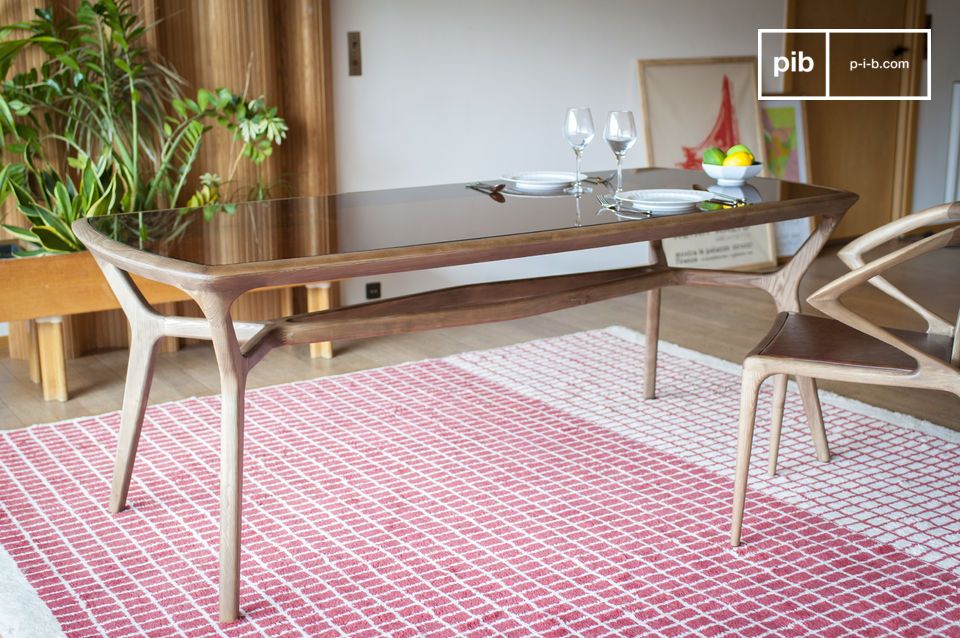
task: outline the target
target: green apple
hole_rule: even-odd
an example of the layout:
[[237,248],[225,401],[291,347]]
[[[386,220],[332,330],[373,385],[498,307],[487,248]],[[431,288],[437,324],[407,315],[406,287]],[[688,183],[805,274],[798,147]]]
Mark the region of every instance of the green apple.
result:
[[722,165],[725,158],[723,151],[716,147],[710,147],[703,153],[703,164]]

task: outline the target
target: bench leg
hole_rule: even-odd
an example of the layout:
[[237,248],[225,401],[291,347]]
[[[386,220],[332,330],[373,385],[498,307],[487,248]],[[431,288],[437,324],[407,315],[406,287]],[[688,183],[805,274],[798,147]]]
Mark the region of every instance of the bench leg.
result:
[[67,401],[68,397],[63,336],[62,317],[49,317],[36,320],[38,358],[44,399],[48,400]]
[[[332,285],[328,282],[313,284],[307,286],[307,308],[308,312],[314,312],[328,310],[334,307],[333,292]],[[332,359],[334,355],[332,342],[317,342],[309,345],[311,358],[319,358]]]
[[32,320],[24,322],[28,330],[28,353],[27,357],[30,380],[36,384],[40,384],[42,380],[39,349],[36,323]]

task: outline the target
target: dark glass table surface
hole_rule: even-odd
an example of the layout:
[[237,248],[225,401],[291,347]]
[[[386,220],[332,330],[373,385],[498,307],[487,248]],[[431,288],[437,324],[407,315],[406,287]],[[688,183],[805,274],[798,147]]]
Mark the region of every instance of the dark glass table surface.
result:
[[[204,209],[175,209],[104,216],[90,219],[91,226],[100,233],[142,251],[209,266],[248,263],[373,250],[628,222],[600,206],[595,195],[612,193],[612,186],[591,184],[592,191],[578,199],[570,195],[530,196],[506,195],[503,203],[461,184],[422,187],[250,202]],[[709,186],[715,183],[702,172],[673,169],[639,169],[624,172],[624,189],[659,188],[690,188],[695,184]],[[795,200],[838,192],[831,189],[764,178],[748,180],[748,193],[764,202]],[[694,211],[686,215],[710,215],[710,211]]]

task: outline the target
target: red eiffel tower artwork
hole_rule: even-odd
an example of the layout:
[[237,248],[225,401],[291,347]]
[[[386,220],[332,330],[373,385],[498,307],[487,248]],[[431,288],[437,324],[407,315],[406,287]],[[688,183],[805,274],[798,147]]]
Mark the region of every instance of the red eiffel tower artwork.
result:
[[715,146],[724,151],[737,143],[739,135],[737,120],[730,94],[730,81],[725,73],[723,78],[720,107],[715,124],[705,139],[696,146],[691,147],[683,146],[684,160],[675,164],[679,167],[686,169],[699,169],[702,161],[702,152],[708,148]]

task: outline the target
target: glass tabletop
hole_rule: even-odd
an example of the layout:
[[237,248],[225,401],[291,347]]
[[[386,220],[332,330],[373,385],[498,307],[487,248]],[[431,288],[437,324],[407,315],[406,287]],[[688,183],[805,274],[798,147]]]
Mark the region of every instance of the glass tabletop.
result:
[[[229,265],[440,243],[637,221],[620,217],[599,205],[596,194],[612,194],[612,186],[591,184],[593,191],[579,198],[563,194],[528,196],[504,195],[501,201],[460,184],[261,201],[190,209],[174,209],[89,218],[90,224],[97,232],[136,249],[205,266]],[[673,169],[639,169],[624,172],[624,189],[692,188],[694,184],[709,186],[714,183],[702,172]],[[831,189],[756,177],[743,187],[746,200],[765,203],[801,199],[838,192]],[[711,212],[696,210],[685,215],[707,215]],[[484,183],[497,184],[495,179]]]

